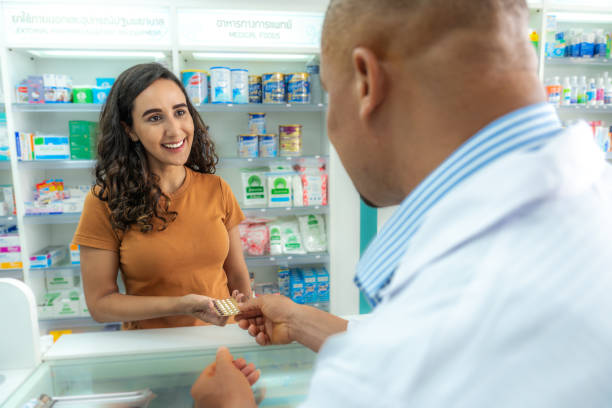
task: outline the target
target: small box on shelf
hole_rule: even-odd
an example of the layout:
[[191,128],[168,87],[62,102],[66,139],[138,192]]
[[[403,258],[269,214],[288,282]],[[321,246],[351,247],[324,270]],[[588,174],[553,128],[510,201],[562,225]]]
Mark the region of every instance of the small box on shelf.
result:
[[30,268],[47,268],[52,266],[57,265],[65,261],[68,256],[68,248],[65,246],[49,246],[41,250],[30,256]]

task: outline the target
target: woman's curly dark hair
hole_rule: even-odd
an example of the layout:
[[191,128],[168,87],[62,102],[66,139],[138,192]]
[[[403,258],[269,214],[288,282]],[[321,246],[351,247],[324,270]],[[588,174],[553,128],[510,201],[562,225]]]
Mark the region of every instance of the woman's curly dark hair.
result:
[[146,152],[141,143],[132,141],[126,132],[122,122],[132,127],[132,111],[136,97],[158,79],[167,79],[177,84],[185,95],[188,110],[194,120],[194,135],[190,154],[185,165],[196,172],[213,174],[218,160],[213,143],[208,134],[208,130],[198,113],[193,106],[182,84],[174,74],[160,64],[154,63],[134,65],[122,73],[112,87],[100,116],[98,151],[98,159],[95,169],[95,184],[93,190],[94,195],[107,203],[110,209],[110,222],[115,230],[124,232],[133,224],[139,225],[142,232],[152,231],[155,219],[161,221],[160,231],[164,229],[176,218],[177,212],[169,211],[170,199],[160,188],[158,176],[150,172]]

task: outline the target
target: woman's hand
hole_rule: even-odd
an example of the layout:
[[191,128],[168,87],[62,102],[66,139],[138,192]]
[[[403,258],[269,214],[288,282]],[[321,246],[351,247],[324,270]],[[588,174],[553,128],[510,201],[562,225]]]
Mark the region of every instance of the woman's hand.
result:
[[223,326],[227,323],[228,317],[219,315],[214,307],[212,298],[206,296],[194,294],[189,294],[180,298],[180,303],[181,313],[193,316],[205,322],[220,326]]

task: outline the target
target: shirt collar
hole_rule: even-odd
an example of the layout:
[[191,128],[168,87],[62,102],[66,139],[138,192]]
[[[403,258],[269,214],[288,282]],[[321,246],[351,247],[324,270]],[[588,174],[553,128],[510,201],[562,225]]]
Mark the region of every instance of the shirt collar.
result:
[[548,104],[541,103],[516,110],[494,121],[481,130],[464,143],[424,180],[416,188],[401,204],[399,208],[387,222],[365,252],[357,267],[355,282],[362,291],[372,306],[376,306],[380,301],[379,293],[390,281],[413,236],[417,231],[431,208],[464,180],[493,162],[517,150],[537,149],[547,142],[547,140],[559,134],[562,127],[554,108]]

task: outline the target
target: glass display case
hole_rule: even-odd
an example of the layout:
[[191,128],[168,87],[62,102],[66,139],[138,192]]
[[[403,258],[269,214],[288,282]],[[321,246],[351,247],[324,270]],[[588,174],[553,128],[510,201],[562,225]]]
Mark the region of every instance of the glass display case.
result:
[[[10,408],[22,408],[29,401],[37,399],[42,393],[53,397],[128,392],[149,389],[156,395],[148,407],[160,407],[189,408],[193,407],[193,401],[190,395],[190,388],[203,369],[215,359],[216,350],[212,348],[206,350],[163,353],[141,354],[128,356],[124,355],[54,360],[43,362],[22,385],[13,394],[3,407]],[[262,347],[255,345],[251,346],[229,347],[235,358],[243,357],[249,362],[253,362],[261,371],[261,378],[253,388],[257,397],[262,398],[260,407],[294,407],[304,400],[307,393],[316,353],[296,344],[291,345]]]

